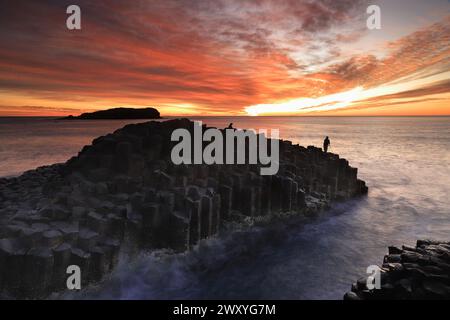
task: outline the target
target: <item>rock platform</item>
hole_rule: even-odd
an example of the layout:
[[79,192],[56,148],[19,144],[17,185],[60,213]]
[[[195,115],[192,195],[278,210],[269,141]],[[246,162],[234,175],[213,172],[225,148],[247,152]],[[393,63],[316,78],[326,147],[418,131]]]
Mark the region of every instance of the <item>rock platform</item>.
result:
[[362,278],[352,285],[351,291],[345,294],[344,300],[407,300],[450,299],[450,242],[446,242],[427,240],[418,240],[415,247],[402,246],[402,248],[398,248],[393,246],[389,247],[388,254],[384,258],[381,270],[381,288],[369,290],[367,287],[367,278]]
[[193,123],[186,118],[162,122],[151,122],[128,125],[110,134],[97,138],[66,163],[53,165],[26,172],[19,177],[0,179],[0,291],[3,296],[13,298],[44,298],[53,292],[66,290],[66,270],[69,265],[78,265],[82,271],[82,286],[98,282],[115,268],[122,252],[132,256],[143,250],[168,248],[176,252],[189,250],[201,240],[214,236],[227,221],[235,221],[243,218],[271,217],[283,213],[311,216],[327,207],[333,200],[343,200],[367,193],[366,184],[357,178],[357,169],[350,166],[348,161],[314,147],[305,148],[280,139],[280,169],[274,176],[259,176],[259,165],[174,165],[170,157],[172,146],[171,135],[174,129],[183,128],[193,131]]

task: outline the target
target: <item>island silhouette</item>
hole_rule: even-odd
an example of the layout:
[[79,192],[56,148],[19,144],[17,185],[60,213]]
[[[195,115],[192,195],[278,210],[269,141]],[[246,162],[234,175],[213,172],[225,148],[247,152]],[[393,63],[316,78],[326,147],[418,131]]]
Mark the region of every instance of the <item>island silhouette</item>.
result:
[[97,111],[89,113],[84,113],[78,116],[69,115],[69,116],[58,119],[61,120],[108,120],[131,119],[160,119],[161,117],[159,112],[157,109],[149,107],[150,108],[143,108],[139,109],[135,108],[115,108],[104,110]]

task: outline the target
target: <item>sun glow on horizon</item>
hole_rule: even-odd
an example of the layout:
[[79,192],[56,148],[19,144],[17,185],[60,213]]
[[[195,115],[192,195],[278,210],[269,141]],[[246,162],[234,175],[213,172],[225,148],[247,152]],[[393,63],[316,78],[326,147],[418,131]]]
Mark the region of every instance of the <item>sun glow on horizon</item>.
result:
[[[282,102],[269,104],[259,104],[246,107],[245,110],[249,116],[282,114],[303,114],[308,113],[341,110],[351,106],[357,103],[363,103],[374,99],[381,98],[391,95],[400,94],[443,82],[450,78],[450,71],[419,79],[392,82],[377,87],[365,89],[364,87],[359,86],[350,90],[329,95],[313,98],[300,98]],[[400,104],[402,99],[396,100]],[[414,102],[413,98],[411,101]]]
[[302,98],[291,100],[286,102],[271,104],[259,104],[247,107],[245,110],[250,116],[257,116],[262,114],[279,113],[297,113],[308,110],[313,111],[318,109],[316,108],[331,109],[342,108],[358,98],[358,95],[365,89],[362,87],[357,87],[351,90],[343,92],[315,98]]

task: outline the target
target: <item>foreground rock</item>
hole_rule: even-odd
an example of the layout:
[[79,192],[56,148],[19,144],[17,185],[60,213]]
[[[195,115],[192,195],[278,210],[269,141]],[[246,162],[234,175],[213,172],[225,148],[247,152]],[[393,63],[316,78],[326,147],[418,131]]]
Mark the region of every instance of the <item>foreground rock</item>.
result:
[[368,278],[362,278],[352,285],[351,291],[344,296],[344,299],[349,300],[400,299],[450,299],[450,242],[444,242],[425,240],[418,240],[415,248],[404,246],[401,249],[396,247],[389,247],[389,254],[384,257],[381,273],[381,289],[368,290],[366,284]]
[[173,165],[170,155],[174,143],[170,140],[172,131],[177,128],[193,129],[193,122],[183,119],[128,125],[111,134],[97,138],[67,163],[45,167],[24,173],[21,177],[0,180],[0,289],[3,294],[10,297],[39,298],[66,288],[66,267],[75,264],[82,269],[82,285],[99,281],[117,265],[119,254],[134,255],[144,249],[168,248],[178,252],[188,250],[201,240],[213,236],[229,221],[239,221],[251,219],[274,219],[281,215],[313,216],[328,206],[331,201],[347,199],[368,192],[365,183],[357,178],[357,169],[350,167],[346,160],[312,147],[304,148],[287,141],[280,141],[280,169],[276,176],[259,176],[259,165]]
[[59,119],[62,120],[105,120],[128,119],[160,119],[160,115],[159,111],[153,108],[144,108],[140,109],[130,108],[114,108],[112,109],[97,111],[90,113],[84,113],[79,116],[70,116]]

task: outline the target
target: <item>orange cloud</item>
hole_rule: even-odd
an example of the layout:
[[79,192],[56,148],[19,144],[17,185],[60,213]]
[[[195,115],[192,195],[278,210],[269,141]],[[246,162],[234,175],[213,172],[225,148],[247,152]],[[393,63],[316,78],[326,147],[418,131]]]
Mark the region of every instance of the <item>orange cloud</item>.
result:
[[[119,106],[157,106],[164,115],[186,114],[245,114],[247,106],[284,103],[302,98],[324,100],[328,97],[361,87],[367,90],[397,81],[407,81],[409,77],[426,78],[449,70],[449,18],[387,44],[380,49],[382,58],[370,54],[346,56],[342,53],[348,45],[370,35],[364,29],[366,0],[318,1],[294,0],[261,0],[249,2],[229,0],[103,1],[77,1],[82,10],[82,31],[70,31],[65,28],[65,9],[69,1],[43,1],[35,2],[20,0],[3,5],[0,15],[0,93],[2,97],[0,114],[67,114]],[[420,96],[428,92],[415,91]],[[427,87],[433,83],[422,83]]]

